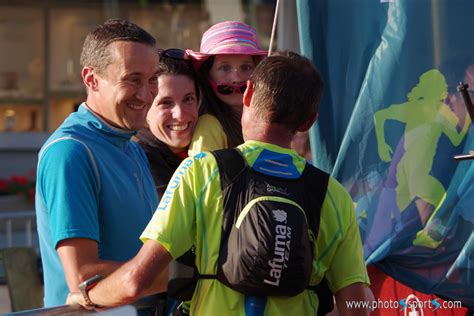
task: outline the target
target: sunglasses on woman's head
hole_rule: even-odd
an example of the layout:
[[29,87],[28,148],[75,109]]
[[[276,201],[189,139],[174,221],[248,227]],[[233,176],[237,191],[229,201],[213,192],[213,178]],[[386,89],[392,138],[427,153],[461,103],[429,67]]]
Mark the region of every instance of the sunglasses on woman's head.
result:
[[160,58],[162,57],[166,57],[179,60],[189,60],[188,56],[185,51],[180,49],[175,48],[172,48],[168,49],[164,49],[166,50],[160,49],[158,51]]
[[224,95],[229,95],[233,93],[244,93],[247,87],[246,83],[243,83],[239,85],[217,84],[212,80],[209,80],[211,86],[214,91]]

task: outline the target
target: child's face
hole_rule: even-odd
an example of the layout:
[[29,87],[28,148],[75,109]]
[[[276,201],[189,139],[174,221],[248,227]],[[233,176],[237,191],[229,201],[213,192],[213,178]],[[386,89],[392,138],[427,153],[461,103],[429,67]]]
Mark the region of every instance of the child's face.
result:
[[[255,64],[251,56],[247,55],[216,55],[212,66],[209,72],[210,80],[214,81],[214,91],[216,95],[220,100],[236,109],[240,113],[242,110],[242,103],[243,91],[241,91],[242,86],[245,84],[250,77],[255,67]],[[234,92],[228,94],[224,94],[218,91],[226,90],[226,88],[230,88],[231,91],[234,90]]]

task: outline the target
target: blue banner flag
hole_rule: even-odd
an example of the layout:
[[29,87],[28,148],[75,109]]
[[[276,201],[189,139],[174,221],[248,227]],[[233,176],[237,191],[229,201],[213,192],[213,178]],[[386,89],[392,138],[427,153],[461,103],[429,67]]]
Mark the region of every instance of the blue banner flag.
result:
[[456,88],[460,81],[466,82],[474,90],[474,30],[473,23],[474,1],[466,0],[317,0],[297,0],[301,48],[303,54],[312,59],[322,74],[326,83],[319,118],[310,134],[314,164],[331,173],[350,191],[356,209],[367,263],[372,263],[396,279],[422,292],[436,294],[444,298],[461,301],[469,307],[474,308],[474,160],[455,162],[453,156],[474,150],[474,131],[462,97]]

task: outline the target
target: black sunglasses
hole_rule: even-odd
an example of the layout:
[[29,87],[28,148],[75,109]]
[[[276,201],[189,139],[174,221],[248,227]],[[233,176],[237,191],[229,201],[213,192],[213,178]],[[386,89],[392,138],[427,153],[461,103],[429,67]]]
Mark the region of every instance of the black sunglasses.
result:
[[189,60],[188,56],[185,51],[177,48],[172,48],[168,49],[164,49],[166,50],[160,49],[158,51],[160,58],[163,57],[165,57],[180,60]]

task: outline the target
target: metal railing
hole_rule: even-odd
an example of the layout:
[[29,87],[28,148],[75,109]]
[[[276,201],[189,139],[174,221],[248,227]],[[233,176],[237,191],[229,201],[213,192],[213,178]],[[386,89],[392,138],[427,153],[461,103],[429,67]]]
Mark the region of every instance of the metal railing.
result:
[[[4,234],[5,236],[4,240],[6,244],[0,244],[0,248],[10,248],[16,246],[24,246],[38,248],[37,239],[33,238],[34,234],[33,230],[35,229],[35,221],[36,219],[34,210],[20,210],[16,211],[10,211],[6,212],[4,211],[0,212],[0,234]],[[20,241],[20,244],[14,242],[15,238],[13,238],[14,233],[22,234],[23,240]]]
[[160,294],[154,294],[142,298],[132,304],[124,306],[97,311],[93,310],[87,310],[78,305],[65,305],[50,307],[46,307],[35,309],[7,313],[3,315],[7,315],[24,316],[22,315],[45,316],[61,315],[78,316],[96,314],[103,316],[110,315],[119,315],[128,316],[137,315],[137,311],[146,311],[150,313],[150,315],[165,315],[165,310],[164,305],[165,300],[162,300]]
[[[0,248],[25,247],[31,247],[35,249],[37,254],[39,254],[39,246],[38,237],[36,231],[36,216],[34,210],[27,210],[3,211],[0,211]],[[0,284],[5,282],[5,276],[2,261],[0,257]]]
[[46,316],[60,315],[77,316],[95,314],[103,316],[109,315],[126,316],[133,316],[137,315],[137,311],[135,307],[131,305],[124,306],[110,309],[102,311],[95,311],[87,310],[79,306],[65,305],[60,306],[22,311],[3,314],[6,315],[13,315],[17,316],[21,315]]

